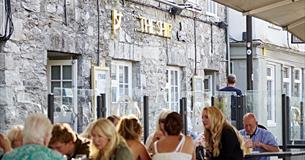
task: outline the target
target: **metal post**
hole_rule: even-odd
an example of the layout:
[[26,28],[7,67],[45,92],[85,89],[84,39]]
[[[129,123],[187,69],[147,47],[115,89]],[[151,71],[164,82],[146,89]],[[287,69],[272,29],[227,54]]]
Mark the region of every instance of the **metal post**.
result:
[[143,99],[143,109],[144,125],[144,141],[146,144],[146,141],[149,135],[149,98],[148,96],[144,96]]
[[287,151],[287,131],[289,131],[287,127],[287,115],[286,117],[287,108],[286,95],[284,94],[282,94],[282,135],[283,151]]
[[243,112],[244,95],[240,96],[236,96],[237,101],[236,112],[236,128],[239,130],[243,128],[243,118],[244,110]]
[[252,49],[252,16],[247,15],[246,18],[246,30],[247,34],[246,41],[246,46],[247,64],[247,90],[253,90],[253,65],[252,60],[253,56]]
[[304,123],[305,125],[304,120],[304,104],[302,100],[300,103],[301,120],[300,128],[301,126],[300,131],[301,135],[300,139],[303,140],[304,140]]
[[52,124],[53,122],[54,124],[54,97],[53,93],[49,93],[51,94],[48,94],[48,117]]
[[187,101],[186,97],[184,97],[180,99],[180,114],[182,117],[184,127],[183,128],[183,132],[186,136],[187,132],[187,112],[186,108],[187,110],[186,104],[187,106]]
[[97,103],[96,101],[97,106],[96,110],[97,118],[100,118],[101,116],[101,111],[100,113],[101,109],[101,100],[102,102],[101,97],[99,94],[96,99],[97,99]]
[[183,116],[184,130],[184,134],[187,135],[187,127],[188,129],[187,120],[187,98],[185,97],[182,98],[183,102]]
[[214,102],[215,98],[213,95],[211,98],[211,106],[214,106]]
[[286,116],[287,130],[286,129],[287,134],[287,138],[286,139],[288,145],[288,143],[291,144],[290,140],[291,136],[290,130],[291,128],[290,111],[291,110],[290,103],[290,97],[288,96],[286,96],[286,113],[285,111]]
[[106,115],[106,94],[105,93],[101,94],[102,99],[101,97],[102,101],[102,107],[101,109],[102,117],[104,117],[105,119]]
[[97,118],[106,117],[106,96],[103,92],[103,94],[101,94],[98,96],[97,97]]

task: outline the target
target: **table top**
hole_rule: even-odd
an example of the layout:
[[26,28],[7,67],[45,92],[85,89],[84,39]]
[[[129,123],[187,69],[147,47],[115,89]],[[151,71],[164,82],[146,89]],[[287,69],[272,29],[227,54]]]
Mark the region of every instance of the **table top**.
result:
[[269,156],[286,157],[297,156],[301,155],[305,155],[305,151],[281,151],[279,152],[253,152],[244,156],[246,157],[244,158],[262,157]]

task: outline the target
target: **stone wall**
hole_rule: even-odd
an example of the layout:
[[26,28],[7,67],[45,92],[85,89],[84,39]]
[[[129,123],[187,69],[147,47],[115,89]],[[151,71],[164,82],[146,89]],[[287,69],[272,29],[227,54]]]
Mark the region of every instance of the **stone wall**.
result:
[[[213,22],[224,21],[225,16],[223,7],[218,8],[219,21],[206,15],[206,8],[205,1],[200,1],[200,5],[203,10],[202,15],[188,10],[183,10],[180,15],[172,15],[168,13],[169,6],[150,0],[132,0],[124,1],[100,0],[100,58],[97,53],[98,36],[97,29],[97,10],[96,1],[82,0],[67,0],[66,11],[66,18],[63,1],[53,0],[23,0],[21,1],[11,1],[13,18],[15,29],[13,36],[9,41],[1,42],[0,59],[0,112],[1,116],[0,121],[1,131],[12,125],[22,123],[24,118],[31,112],[47,112],[47,70],[48,52],[70,53],[78,58],[78,88],[90,89],[90,73],[91,65],[97,64],[98,57],[102,65],[108,65],[113,60],[127,60],[133,62],[133,99],[141,103],[143,94],[149,96],[153,121],[159,110],[166,105],[162,97],[165,93],[165,87],[166,83],[165,74],[167,66],[177,66],[181,68],[183,74],[181,82],[181,97],[187,97],[189,108],[191,105],[191,78],[194,74],[195,58],[195,51],[197,55],[197,74],[204,77],[204,68],[219,71],[219,80],[221,84],[225,75],[225,65],[223,61],[226,53],[225,32]],[[141,16],[173,24],[172,39],[162,37],[143,33],[134,30],[140,26],[137,16]],[[121,29],[115,38],[111,33],[111,9],[115,9],[123,13]],[[194,24],[194,17],[197,18]]]

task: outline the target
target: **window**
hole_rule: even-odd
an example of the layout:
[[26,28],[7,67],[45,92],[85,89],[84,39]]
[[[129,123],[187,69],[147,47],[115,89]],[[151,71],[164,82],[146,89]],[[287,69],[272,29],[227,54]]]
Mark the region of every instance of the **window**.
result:
[[268,126],[274,126],[276,124],[275,121],[275,66],[273,65],[268,65],[267,68],[266,73],[267,71],[267,122]]
[[0,36],[3,36],[4,35],[5,23],[5,5],[4,0],[0,0]]
[[301,99],[302,95],[302,85],[301,81],[302,83],[301,73],[301,69],[296,68],[296,69],[293,70],[293,75],[294,79],[293,84],[293,95],[291,96],[296,97],[300,97]]
[[211,75],[206,75],[204,79],[204,101],[205,105],[203,106],[211,106],[211,98],[213,94],[213,76]]
[[131,100],[132,96],[132,63],[127,61],[113,61],[111,65],[111,102],[113,103],[117,103],[123,101],[130,98]]
[[207,8],[207,15],[212,16],[218,17],[217,16],[217,3],[211,0],[207,0],[207,6],[206,4]]
[[167,97],[166,99],[170,109],[174,111],[179,111],[179,107],[180,89],[180,79],[181,73],[180,68],[176,67],[168,67],[168,69],[166,71],[166,89]]
[[78,113],[77,108],[77,96],[77,60],[48,60],[48,89],[49,93],[53,93],[54,97],[54,103],[55,107],[54,116],[54,121],[59,123],[63,122],[64,123],[68,123],[76,129],[77,128],[77,124],[73,116]]
[[283,69],[283,92],[281,93],[288,95],[286,96],[291,96],[291,68],[287,66],[284,66]]

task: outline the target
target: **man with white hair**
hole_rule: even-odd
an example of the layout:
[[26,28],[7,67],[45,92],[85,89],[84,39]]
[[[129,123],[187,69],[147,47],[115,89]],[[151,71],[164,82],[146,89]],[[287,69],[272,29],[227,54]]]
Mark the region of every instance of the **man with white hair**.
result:
[[11,152],[5,154],[2,160],[15,160],[19,159],[26,160],[35,160],[39,159],[46,160],[64,160],[64,157],[58,153],[48,148],[47,146],[51,137],[52,125],[49,119],[44,115],[39,113],[35,113],[27,117],[25,121],[24,129],[23,146],[19,147],[15,149]]
[[[255,115],[252,113],[247,113],[246,115],[245,113],[243,120],[244,128],[240,132],[243,137],[247,137],[246,142],[246,147],[251,148],[255,151],[264,152],[278,152],[279,150],[278,144],[275,138],[271,132],[265,129],[258,127],[258,124]],[[260,157],[256,159],[259,160],[268,160],[271,158],[267,157]]]

